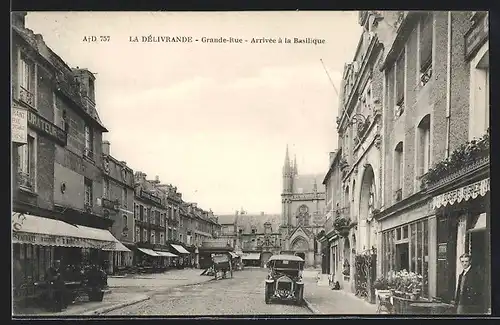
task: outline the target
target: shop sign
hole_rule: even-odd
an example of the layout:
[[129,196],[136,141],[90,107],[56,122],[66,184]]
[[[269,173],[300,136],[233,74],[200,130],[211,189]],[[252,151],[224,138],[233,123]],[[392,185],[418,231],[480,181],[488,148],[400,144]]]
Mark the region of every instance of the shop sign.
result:
[[39,115],[29,110],[27,118],[28,125],[32,127],[53,138],[61,144],[61,145],[66,146],[67,142],[67,133],[46,119]]
[[79,247],[86,247],[88,246],[83,238],[67,237],[58,236],[27,233],[13,232],[13,238],[15,242],[21,242],[19,243],[38,245],[47,246],[52,245],[56,246]]
[[11,125],[12,135],[12,142],[23,144],[27,144],[27,110],[20,108],[16,107],[12,109]]
[[76,247],[114,250],[117,244],[113,242],[105,242],[91,239],[74,237],[59,236],[42,234],[35,234],[31,233],[19,232],[14,231],[12,235],[13,241],[16,243],[30,244],[34,245],[49,246]]
[[468,61],[477,51],[481,47],[488,37],[489,33],[489,28],[488,15],[484,15],[465,35],[465,57]]

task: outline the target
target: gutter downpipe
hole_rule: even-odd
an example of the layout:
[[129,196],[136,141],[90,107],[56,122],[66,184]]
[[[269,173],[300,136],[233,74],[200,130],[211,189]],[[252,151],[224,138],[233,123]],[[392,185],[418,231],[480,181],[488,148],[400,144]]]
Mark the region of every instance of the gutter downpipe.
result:
[[446,146],[445,157],[448,158],[450,153],[450,129],[451,125],[450,121],[451,115],[451,54],[452,48],[451,44],[452,38],[452,12],[448,10],[447,38],[447,85],[446,108],[446,121],[447,119],[446,128]]

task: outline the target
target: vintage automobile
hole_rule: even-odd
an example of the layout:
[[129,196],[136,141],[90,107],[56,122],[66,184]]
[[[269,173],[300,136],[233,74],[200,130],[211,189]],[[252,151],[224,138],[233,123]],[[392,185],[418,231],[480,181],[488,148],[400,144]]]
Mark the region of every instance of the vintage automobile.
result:
[[292,302],[298,305],[302,305],[304,302],[303,296],[304,288],[304,284],[302,280],[302,276],[304,261],[301,257],[292,255],[280,255],[272,255],[266,264],[269,270],[268,276],[265,281],[265,301],[267,305],[274,301],[285,301]]
[[213,254],[212,258],[213,262],[213,268],[216,281],[219,277],[218,278],[219,273],[222,273],[222,278],[227,278],[228,273],[232,279],[233,275],[232,267],[231,263],[231,259],[229,255],[224,253],[225,254]]

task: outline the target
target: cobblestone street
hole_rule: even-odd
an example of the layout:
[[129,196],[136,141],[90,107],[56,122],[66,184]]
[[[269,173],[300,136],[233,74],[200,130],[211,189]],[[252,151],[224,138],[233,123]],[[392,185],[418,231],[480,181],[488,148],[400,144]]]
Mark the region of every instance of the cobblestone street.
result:
[[275,314],[312,314],[307,308],[293,305],[274,304],[266,305],[264,301],[264,279],[268,270],[262,269],[248,269],[242,271],[234,272],[232,279],[226,279],[198,284],[164,289],[159,285],[156,293],[152,295],[151,299],[134,305],[112,311],[104,315],[222,315]]

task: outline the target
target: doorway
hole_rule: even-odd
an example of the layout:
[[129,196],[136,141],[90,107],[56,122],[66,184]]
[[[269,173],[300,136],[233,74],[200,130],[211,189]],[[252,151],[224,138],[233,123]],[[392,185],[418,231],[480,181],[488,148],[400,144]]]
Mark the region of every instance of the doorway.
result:
[[[488,261],[487,250],[486,248],[487,242],[486,230],[482,229],[483,230],[473,231],[469,232],[470,244],[471,266],[479,271],[479,273],[483,275],[483,281],[482,288],[484,293],[489,293],[491,290],[489,283],[490,275],[490,269]],[[488,294],[484,294],[483,301],[483,309],[485,306],[489,306],[489,298]]]
[[397,270],[405,270],[409,271],[409,244],[407,243],[399,243],[401,244],[396,244],[396,263]]
[[295,255],[301,257],[305,262],[305,253],[303,252],[296,252]]

